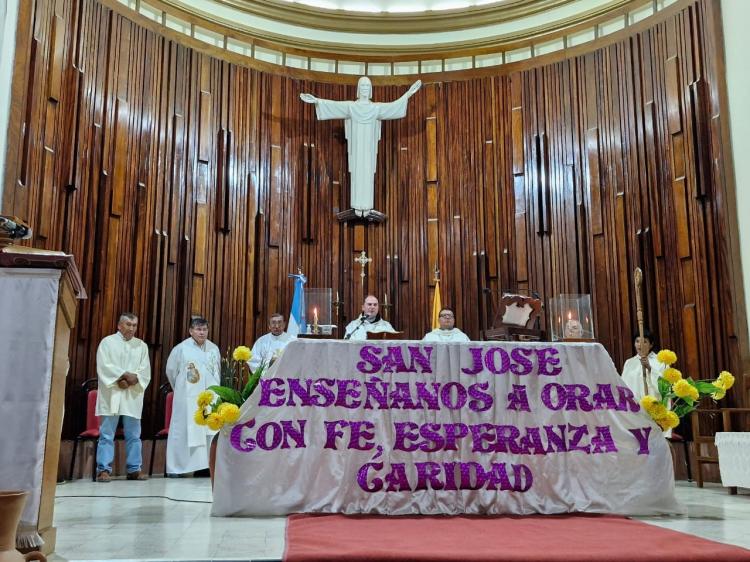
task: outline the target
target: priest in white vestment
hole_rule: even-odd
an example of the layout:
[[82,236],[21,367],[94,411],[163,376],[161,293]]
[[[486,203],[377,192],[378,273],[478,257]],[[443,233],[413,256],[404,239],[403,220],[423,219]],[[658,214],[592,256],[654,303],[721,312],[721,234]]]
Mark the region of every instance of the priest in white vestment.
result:
[[173,407],[167,443],[167,474],[174,475],[184,474],[208,468],[210,441],[216,432],[195,423],[194,416],[197,406],[197,396],[204,390],[211,386],[220,384],[220,364],[221,358],[219,348],[208,339],[208,322],[204,318],[196,317],[191,320],[189,331],[191,336],[173,348],[167,361],[166,374],[174,392]]
[[144,480],[148,478],[141,473],[142,456],[141,421],[144,393],[150,382],[151,376],[149,353],[147,345],[135,336],[138,324],[138,317],[131,313],[123,313],[119,319],[116,333],[106,337],[101,341],[97,350],[96,361],[98,381],[97,399],[95,414],[100,417],[100,435],[97,447],[96,461],[97,465],[97,482],[107,482],[111,480],[112,463],[114,455],[114,438],[119,420],[122,416],[126,451],[127,480]]
[[442,308],[438,314],[439,327],[426,334],[422,341],[431,342],[456,343],[469,342],[470,338],[463,332],[459,329],[455,327],[455,313],[450,308]]
[[396,333],[396,331],[389,322],[381,318],[379,311],[379,301],[374,295],[368,295],[365,299],[362,308],[362,314],[346,326],[344,339],[349,340],[360,341],[367,340],[367,332],[378,333],[383,332]]
[[345,134],[348,144],[348,165],[351,177],[351,206],[358,216],[367,216],[374,206],[374,179],[377,157],[377,148],[381,135],[381,121],[403,118],[406,114],[409,98],[421,88],[421,81],[417,81],[399,98],[389,103],[376,103],[371,101],[372,89],[371,81],[366,77],[361,77],[358,82],[358,99],[354,101],[336,101],[317,98],[307,93],[299,94],[304,102],[314,104],[316,108],[316,115],[319,120],[338,119],[345,119]]
[[285,321],[283,316],[278,313],[270,315],[269,322],[269,328],[270,332],[260,337],[253,346],[252,351],[252,356],[248,363],[251,370],[254,371],[264,363],[267,367],[277,358],[288,343],[295,338],[285,331]]

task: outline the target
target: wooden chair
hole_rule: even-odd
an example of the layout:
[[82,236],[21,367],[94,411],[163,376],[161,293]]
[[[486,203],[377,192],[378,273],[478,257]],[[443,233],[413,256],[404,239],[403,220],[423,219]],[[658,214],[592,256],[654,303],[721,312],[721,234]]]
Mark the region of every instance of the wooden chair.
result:
[[522,295],[505,293],[499,300],[499,304],[494,307],[494,315],[491,324],[483,330],[482,336],[484,340],[516,341],[542,341],[545,333],[538,327],[542,312],[543,304],[541,299]]
[[[86,395],[86,425],[84,430],[77,435],[74,440],[69,473],[69,478],[72,482],[73,477],[78,447],[79,443],[88,441],[93,443],[92,481],[96,481],[96,452],[100,433],[99,430],[100,421],[95,412],[98,392],[97,386],[98,382],[98,378],[91,378],[83,382],[81,386],[81,391]],[[124,435],[122,429],[118,427],[116,432],[115,439],[124,439]]]
[[[159,387],[159,394],[163,397],[164,409],[164,425],[152,438],[152,445],[149,466],[149,476],[153,475],[153,469],[155,454],[156,440],[164,440],[168,438],[172,414],[174,392],[172,391],[170,383],[166,382]],[[166,478],[166,453],[165,455],[164,475]]]
[[[704,409],[698,408],[691,413],[691,421],[693,436],[693,440],[695,444],[696,478],[697,485],[702,488],[704,483],[703,474],[703,465],[708,464],[719,464],[718,453],[714,454],[710,448],[704,453],[702,446],[712,446],[715,450],[715,430],[707,434],[700,434],[700,423],[701,417],[708,417],[714,421],[714,426],[720,415],[721,419],[721,427],[724,432],[732,431],[732,414],[750,414],[750,408],[738,408]],[[733,495],[737,493],[737,487],[729,487],[729,493]]]

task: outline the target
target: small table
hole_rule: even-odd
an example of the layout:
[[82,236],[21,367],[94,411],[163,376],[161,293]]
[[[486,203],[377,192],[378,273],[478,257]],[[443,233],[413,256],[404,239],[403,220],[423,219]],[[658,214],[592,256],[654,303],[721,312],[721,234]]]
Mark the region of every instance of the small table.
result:
[[750,488],[750,432],[717,432],[715,436],[715,442],[718,452],[720,473],[723,486],[730,488],[730,493],[736,494],[736,487]]

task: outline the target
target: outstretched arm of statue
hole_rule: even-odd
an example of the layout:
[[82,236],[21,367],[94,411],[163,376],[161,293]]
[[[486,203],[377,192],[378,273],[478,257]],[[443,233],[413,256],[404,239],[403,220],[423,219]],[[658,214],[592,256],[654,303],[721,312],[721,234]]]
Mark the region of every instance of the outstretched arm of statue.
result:
[[306,93],[300,93],[300,98],[303,102],[317,105],[317,104],[319,100],[314,96],[310,94]]
[[414,84],[412,84],[407,92],[407,96],[410,97],[412,96],[421,88],[422,84],[421,80],[417,80]]

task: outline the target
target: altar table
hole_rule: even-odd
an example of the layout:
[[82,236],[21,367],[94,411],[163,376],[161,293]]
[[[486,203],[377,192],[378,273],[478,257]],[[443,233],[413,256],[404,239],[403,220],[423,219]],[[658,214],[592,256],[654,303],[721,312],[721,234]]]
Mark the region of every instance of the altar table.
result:
[[242,408],[240,420],[234,427],[223,429],[218,442],[212,515],[221,516],[283,515],[296,512],[408,514],[547,514],[579,512],[645,515],[679,511],[675,498],[672,462],[666,439],[622,382],[607,351],[598,343],[478,342],[449,344],[408,341],[350,342],[331,340],[297,340],[289,345]]

